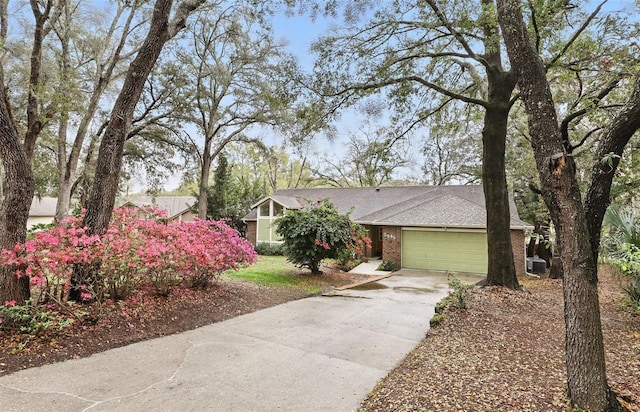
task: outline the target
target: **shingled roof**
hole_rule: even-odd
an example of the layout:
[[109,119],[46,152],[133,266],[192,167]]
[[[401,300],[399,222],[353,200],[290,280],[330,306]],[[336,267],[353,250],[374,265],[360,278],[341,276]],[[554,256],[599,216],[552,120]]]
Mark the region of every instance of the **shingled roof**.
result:
[[[332,188],[286,189],[276,191],[272,196],[264,198],[255,204],[251,212],[245,217],[245,221],[255,221],[257,217],[257,206],[270,198],[288,209],[298,209],[323,199],[329,199],[338,209],[340,213],[350,212],[350,216],[353,221],[362,224],[404,226],[486,228],[486,215],[484,193],[481,185],[451,185],[449,186],[401,186],[370,188]],[[510,200],[511,229],[520,229],[531,228],[530,224],[520,220],[514,203]]]
[[158,196],[154,197],[150,196],[138,196],[125,203],[125,205],[128,203],[138,207],[154,206],[162,210],[166,210],[169,218],[173,218],[190,210],[196,202],[196,198],[191,196]]
[[56,209],[57,199],[56,197],[34,197],[32,201],[29,213],[29,217],[51,217],[55,216]]

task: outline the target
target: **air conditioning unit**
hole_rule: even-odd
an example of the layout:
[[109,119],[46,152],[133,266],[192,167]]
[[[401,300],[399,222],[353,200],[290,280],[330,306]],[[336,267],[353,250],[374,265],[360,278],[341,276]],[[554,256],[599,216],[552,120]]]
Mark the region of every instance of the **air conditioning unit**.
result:
[[527,272],[532,273],[545,273],[546,271],[546,261],[542,259],[534,257],[527,257],[526,262]]

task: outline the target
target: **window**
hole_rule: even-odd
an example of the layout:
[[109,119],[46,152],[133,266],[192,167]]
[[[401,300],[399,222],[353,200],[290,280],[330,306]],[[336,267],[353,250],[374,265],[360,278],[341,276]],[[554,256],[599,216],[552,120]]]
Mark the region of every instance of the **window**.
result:
[[270,201],[268,201],[260,205],[259,211],[259,215],[262,216],[266,216],[264,217],[270,216]]
[[273,216],[278,216],[276,217],[282,216],[283,210],[283,209],[282,205],[279,204],[274,202],[273,205]]

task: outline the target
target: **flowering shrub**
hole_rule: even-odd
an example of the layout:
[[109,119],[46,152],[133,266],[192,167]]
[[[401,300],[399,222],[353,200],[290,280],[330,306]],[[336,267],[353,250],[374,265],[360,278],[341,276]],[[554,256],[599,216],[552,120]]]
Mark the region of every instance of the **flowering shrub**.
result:
[[223,272],[254,262],[256,255],[250,243],[239,236],[238,232],[221,221],[172,222],[163,224],[164,215],[159,210],[149,209],[144,211],[148,219],[142,219],[134,209],[123,208],[115,210],[111,223],[106,233],[101,236],[88,236],[81,226],[82,218],[70,217],[53,229],[35,233],[34,237],[23,244],[17,244],[12,250],[2,250],[2,264],[17,267],[16,276],[29,276],[32,286],[32,293],[39,303],[50,299],[62,301],[69,290],[70,281],[75,265],[85,265],[91,268],[94,278],[82,286],[81,298],[88,300],[123,299],[132,294],[140,284],[151,284],[159,294],[167,294],[178,285],[184,282],[193,287],[205,288],[210,281]]
[[365,253],[365,249],[371,245],[371,241],[366,236],[366,231],[360,226],[350,221],[348,214],[340,214],[335,206],[326,199],[316,205],[311,205],[306,208],[288,211],[285,215],[276,221],[277,226],[276,233],[281,236],[284,242],[283,248],[288,260],[299,267],[305,267],[310,269],[312,273],[321,273],[319,267],[324,258],[339,258],[343,256],[348,260],[361,256]]

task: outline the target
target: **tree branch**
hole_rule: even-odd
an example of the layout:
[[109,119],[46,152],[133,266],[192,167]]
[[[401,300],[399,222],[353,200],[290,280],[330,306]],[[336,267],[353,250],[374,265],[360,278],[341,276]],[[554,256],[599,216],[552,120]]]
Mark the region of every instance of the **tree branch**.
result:
[[479,105],[483,107],[487,107],[489,102],[482,100],[469,97],[449,90],[428,81],[418,76],[407,76],[399,78],[386,80],[378,83],[360,84],[356,84],[337,94],[336,95],[342,94],[349,90],[364,90],[379,89],[387,86],[411,81],[419,83],[435,91],[444,95],[467,103]]
[[589,25],[593,19],[597,16],[600,11],[602,7],[608,0],[603,0],[583,23],[580,27],[567,42],[559,53],[555,56],[545,65],[545,69],[547,70],[551,67],[562,57],[578,38],[582,33]]

